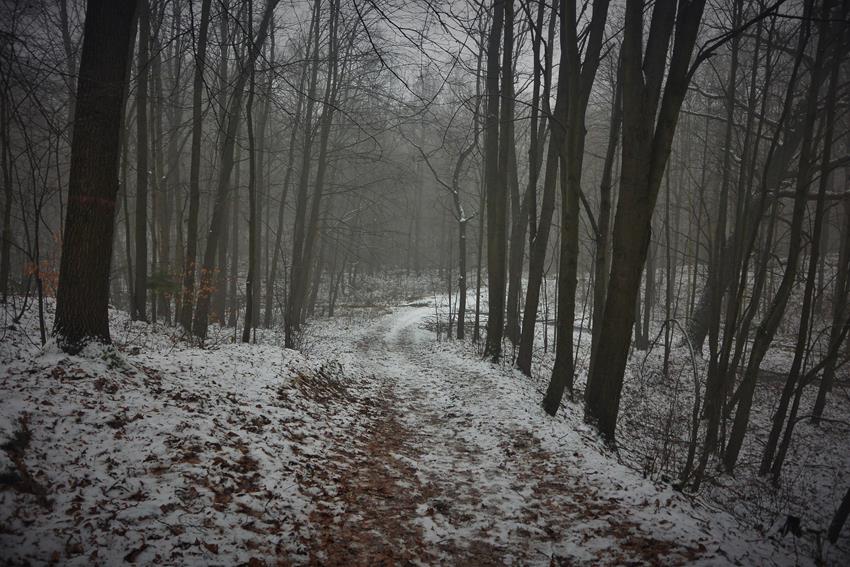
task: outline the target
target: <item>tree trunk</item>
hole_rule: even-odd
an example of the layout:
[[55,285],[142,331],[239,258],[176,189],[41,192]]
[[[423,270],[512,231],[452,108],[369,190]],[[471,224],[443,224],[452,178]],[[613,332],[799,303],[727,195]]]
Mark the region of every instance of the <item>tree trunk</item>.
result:
[[562,96],[566,97],[563,113],[558,115],[566,129],[562,138],[553,137],[553,142],[557,141],[561,170],[561,244],[558,286],[558,298],[556,355],[552,374],[543,403],[544,411],[555,416],[565,389],[572,395],[575,372],[573,329],[575,322],[576,292],[578,276],[579,242],[579,203],[581,192],[581,178],[586,135],[585,116],[590,94],[596,75],[609,3],[605,1],[594,2],[583,64],[581,59],[577,25],[577,2],[573,0],[561,0],[561,63],[571,78],[564,90],[559,90],[559,103]]
[[275,242],[271,252],[271,265],[266,283],[264,327],[270,328],[274,320],[273,313],[275,293],[275,284],[277,279],[279,259],[282,253],[281,245],[284,228],[284,212],[294,167],[295,147],[302,117],[302,110],[305,98],[304,86],[309,68],[310,48],[311,42],[317,23],[314,19],[311,23],[311,27],[308,36],[308,50],[301,71],[298,86],[298,95],[289,141],[287,163],[278,211],[276,227]]
[[827,539],[833,544],[837,543],[841,531],[850,513],[850,489],[848,489],[841,501],[841,502],[832,519],[827,534]]
[[[749,421],[750,410],[761,363],[767,353],[784,314],[797,274],[810,173],[812,169],[814,124],[816,123],[818,91],[825,53],[826,39],[822,36],[819,41],[808,90],[807,119],[804,124],[803,140],[800,154],[791,225],[789,232],[788,251],[785,269],[778,290],[774,295],[767,313],[758,327],[750,352],[750,356],[739,391],[737,409],[724,457],[724,468],[730,472],[736,464]],[[809,23],[807,18],[803,24],[802,33],[807,36]],[[811,15],[813,0],[806,3],[806,14]],[[823,9],[832,4],[831,0],[827,0]]]
[[[162,77],[162,47],[158,32],[153,41],[154,53],[151,70],[155,85],[156,100],[153,105],[152,136],[155,168],[154,173],[155,184],[154,199],[156,213],[155,222],[158,229],[153,231],[157,240],[155,279],[157,283],[156,296],[152,305],[156,310],[157,316],[164,318],[166,324],[171,324],[170,295],[167,284],[170,278],[171,262],[171,224],[173,213],[171,205],[171,172],[166,170],[165,155],[165,137],[163,123],[165,93]],[[158,20],[158,29],[161,29],[164,18],[163,11],[166,5],[162,5]],[[173,167],[169,156],[168,170]],[[174,132],[170,138],[174,138],[178,132]],[[173,127],[179,131],[179,124]]]
[[[238,309],[238,292],[239,248],[239,219],[241,179],[241,152],[239,147],[234,149],[232,184],[223,205],[223,211],[219,237],[220,243],[215,261],[211,292],[211,320],[218,322],[222,326],[227,325],[235,329],[237,325],[235,318],[228,323],[228,302],[232,313]],[[228,274],[228,242],[231,248],[230,253],[230,270]]]
[[[530,185],[529,206],[529,220],[530,230],[528,279],[516,365],[525,374],[530,376],[535,332],[539,308],[540,288],[544,277],[546,256],[551,229],[552,216],[554,212],[555,194],[558,172],[558,155],[559,141],[563,136],[562,122],[548,121],[546,125],[551,133],[543,182],[543,190],[539,221],[536,212],[536,188]],[[549,101],[551,97],[554,35],[558,12],[556,3],[552,8],[549,24],[547,49],[545,54],[544,91],[542,102],[548,114],[551,114]],[[557,97],[562,107],[564,103],[560,90],[566,86],[566,67],[562,65]],[[538,156],[542,161],[544,136],[539,136]],[[544,348],[548,347],[548,330],[544,324]],[[563,112],[556,101],[555,115],[560,116]]]
[[[478,177],[479,205],[478,212],[480,216],[478,226],[476,264],[476,290],[473,335],[472,339],[475,344],[480,343],[480,324],[483,256],[484,251],[486,194],[486,163],[483,159]],[[482,101],[481,88],[481,71],[485,48],[484,33],[482,32],[478,44],[475,91],[475,110],[473,115],[474,135],[474,147],[479,148],[479,133],[481,129],[481,105]]]
[[[845,200],[843,213],[844,217],[840,234],[840,241],[839,256],[834,286],[832,314],[832,326],[830,336],[831,343],[837,340],[837,334],[840,328],[841,321],[846,318],[848,287],[848,272],[850,272],[850,200]],[[823,414],[826,403],[827,394],[831,391],[836,376],[836,365],[834,361],[825,366],[817,396],[812,412],[812,423],[818,423]]]
[[108,312],[110,264],[112,250],[120,138],[128,66],[131,55],[131,38],[136,2],[132,0],[122,1],[88,0],[76,103],[76,121],[72,138],[68,205],[66,214],[55,319],[53,333],[60,348],[67,352],[76,353],[90,340],[110,343]]
[[600,205],[598,217],[598,231],[595,253],[595,265],[593,299],[593,322],[591,342],[591,363],[593,359],[593,354],[597,351],[600,339],[601,323],[607,289],[610,266],[610,231],[613,185],[613,172],[617,149],[619,142],[622,119],[622,89],[620,75],[621,62],[618,60],[616,81],[613,98],[608,142],[602,176],[600,184]]
[[322,105],[322,114],[320,122],[318,161],[311,202],[309,221],[306,228],[306,236],[300,256],[302,267],[298,273],[299,279],[293,279],[289,306],[299,325],[304,319],[307,306],[307,295],[313,273],[314,257],[314,246],[319,240],[320,214],[328,163],[328,150],[329,140],[339,88],[339,62],[337,40],[338,11],[335,0],[331,0],[330,32],[328,51],[329,68],[327,74]]
[[459,269],[458,278],[458,290],[459,298],[458,303],[456,336],[459,341],[465,339],[465,326],[467,291],[467,282],[466,278],[467,270],[467,252],[466,247],[467,241],[466,237],[467,219],[458,222],[458,265]]
[[[266,292],[270,291],[268,284],[270,277],[270,255],[276,252],[270,249],[271,233],[271,179],[269,174],[271,167],[271,159],[267,157],[267,123],[269,122],[273,81],[272,69],[275,64],[275,33],[273,20],[271,24],[270,38],[269,61],[270,68],[263,93],[263,107],[257,126],[257,186],[259,190],[264,192],[265,198],[264,208],[265,218],[264,222],[265,228],[264,246],[266,250],[262,256],[266,279]],[[254,316],[254,328],[260,323],[260,293],[262,274],[258,263],[258,271],[254,281],[254,290],[256,310]],[[265,328],[270,327],[267,314],[263,323]],[[266,304],[270,310],[271,303],[266,297]]]
[[195,281],[198,235],[198,221],[200,198],[200,162],[202,127],[203,119],[202,98],[205,87],[204,76],[210,15],[211,0],[202,0],[201,9],[200,27],[197,39],[197,49],[195,55],[195,66],[193,87],[192,140],[190,163],[189,204],[186,241],[186,253],[184,257],[180,323],[187,332],[191,327],[195,290]]
[[[794,358],[777,408],[774,414],[772,426],[764,451],[759,473],[763,475],[771,470],[774,484],[777,483],[794,427],[802,388],[806,385],[800,374],[808,354],[811,329],[810,322],[814,314],[815,290],[821,249],[825,210],[825,197],[831,177],[830,166],[836,119],[836,93],[838,86],[842,41],[837,41],[844,36],[833,38],[838,48],[835,52],[824,106],[825,114],[824,142],[821,150],[822,158],[818,192],[814,217],[814,224],[810,238],[811,246],[806,284],[804,290],[801,314]],[[837,330],[834,324],[831,332],[830,351],[837,351],[840,329],[840,322]],[[786,411],[791,394],[796,388],[796,394],[791,413],[785,426]],[[785,430],[778,454],[773,456],[784,424]],[[842,18],[846,15],[850,0],[843,0]],[[825,4],[824,17],[830,16]],[[835,357],[829,355],[833,369]],[[827,32],[826,26],[821,26],[821,33]],[[843,300],[836,298],[838,302]]]
[[[643,57],[643,24],[644,2],[640,0],[627,0],[624,41],[622,49],[623,81],[623,137],[620,193],[613,232],[612,269],[600,333],[604,337],[593,361],[593,372],[588,378],[585,403],[585,419],[595,424],[607,442],[614,442],[617,416],[634,320],[634,307],[640,287],[640,279],[650,240],[652,214],[670,150],[682,102],[688,86],[690,62],[705,3],[701,0],[681,3],[678,15],[666,5],[656,4],[652,12],[651,31]],[[669,68],[666,64],[668,46],[675,27],[675,38]]]
[[248,256],[248,272],[246,282],[246,301],[244,326],[241,339],[244,344],[250,342],[252,329],[255,325],[254,315],[255,289],[254,281],[257,276],[258,258],[257,259],[258,246],[257,237],[258,233],[257,212],[256,170],[253,108],[255,84],[255,74],[252,68],[246,107],[246,120],[248,140],[248,155],[249,167],[248,186],[249,214],[248,229],[249,233]]
[[[540,289],[544,275],[546,254],[548,247],[555,204],[555,194],[559,163],[557,137],[563,134],[555,132],[561,127],[553,123],[551,138],[546,161],[540,217],[534,239],[530,250],[528,280],[520,343],[516,363],[518,368],[527,375],[531,375],[531,367],[535,329],[539,305]],[[556,116],[558,111],[556,106]]]
[[2,242],[0,242],[0,297],[1,302],[6,305],[8,297],[8,287],[10,274],[12,234],[11,225],[11,215],[13,203],[11,154],[9,130],[10,125],[9,112],[9,101],[5,87],[0,94],[0,142],[2,146],[0,150],[0,165],[2,169],[2,178],[4,202],[3,213]]
[[[709,259],[709,276],[719,277],[723,272],[723,265],[731,266],[731,262],[721,254],[727,249],[726,237],[732,161],[732,139],[735,122],[736,88],[739,47],[739,35],[734,35],[731,44],[731,58],[726,85],[725,109],[726,115],[723,144],[723,156],[720,193],[718,200],[718,215],[711,249],[713,254]],[[721,367],[719,348],[721,326],[723,289],[730,286],[708,285],[716,293],[711,302],[711,310],[707,313],[710,357],[706,383],[703,413],[708,422],[704,451],[697,477],[701,479],[707,457],[715,448],[720,419],[728,388],[728,375]],[[732,29],[739,27],[742,16],[743,0],[736,0],[733,7]],[[732,328],[727,328],[724,342],[734,334]],[[727,305],[727,310],[734,310],[734,305]],[[729,272],[724,275],[731,278]]]
[[[225,324],[224,311],[227,302],[227,310],[226,325],[237,330],[240,307],[238,297],[238,285],[234,285],[238,279],[240,255],[240,243],[238,227],[239,223],[241,205],[238,193],[240,183],[241,167],[235,166],[234,183],[237,193],[231,200],[230,207],[230,224],[232,228],[229,235],[231,252],[230,257],[229,274],[226,278],[224,272],[226,268],[224,255],[219,256],[221,264],[219,278],[223,283],[229,280],[234,283],[229,289],[229,297],[225,303],[224,299],[224,293],[221,293],[222,324]],[[222,236],[222,242],[226,242],[227,236],[225,232]]]
[[137,103],[137,145],[136,149],[137,165],[135,223],[135,262],[136,266],[133,302],[131,314],[133,320],[146,320],[147,280],[147,272],[148,172],[148,154],[149,150],[147,114],[148,106],[148,89],[150,22],[148,0],[139,0],[139,15],[138,22],[139,28],[136,95]]
[[318,23],[320,11],[320,0],[314,0],[313,17],[317,31],[313,36],[312,54],[314,54],[308,88],[307,101],[303,123],[303,146],[300,176],[296,198],[296,207],[293,232],[293,243],[290,273],[290,287],[284,320],[285,346],[289,348],[295,348],[296,344],[295,334],[300,327],[300,306],[293,305],[293,300],[300,292],[297,284],[302,281],[304,268],[303,261],[303,250],[306,234],[308,194],[313,138],[313,112],[315,103],[319,64],[319,42]]
[[487,334],[484,354],[495,362],[499,360],[501,353],[501,343],[504,325],[505,288],[506,218],[506,186],[500,165],[500,125],[499,118],[500,96],[499,78],[500,58],[499,52],[505,13],[505,4],[514,0],[493,0],[492,7],[493,13],[488,41],[485,85],[486,95],[486,108],[484,124],[484,152],[485,184],[487,195],[487,235],[488,311]]
[[233,87],[233,93],[227,113],[227,122],[221,145],[220,168],[213,209],[201,273],[201,288],[199,292],[193,325],[193,333],[203,340],[207,333],[210,293],[217,249],[221,233],[221,228],[226,210],[225,204],[229,192],[230,178],[234,163],[235,140],[240,120],[240,110],[243,93],[252,68],[266,38],[272,14],[279,0],[267,0],[264,12],[258,30],[249,47],[249,52]]

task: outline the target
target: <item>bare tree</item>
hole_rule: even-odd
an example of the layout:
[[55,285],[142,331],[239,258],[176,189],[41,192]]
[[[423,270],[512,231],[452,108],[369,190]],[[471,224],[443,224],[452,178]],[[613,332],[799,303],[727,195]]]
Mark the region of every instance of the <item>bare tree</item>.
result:
[[[605,337],[592,361],[593,373],[588,376],[585,404],[585,418],[596,425],[607,440],[613,442],[623,380],[630,345],[635,303],[640,287],[640,278],[649,246],[652,213],[671,147],[679,114],[690,77],[691,58],[705,4],[705,0],[679,0],[676,12],[667,5],[656,4],[652,11],[649,35],[644,49],[644,0],[627,0],[622,57],[623,107],[623,140],[620,191],[612,238],[613,249],[611,273],[600,332]],[[675,33],[669,65],[667,65],[668,47]]]
[[108,315],[109,275],[113,236],[121,119],[123,112],[127,74],[131,50],[130,39],[136,4],[134,0],[114,1],[90,0],[88,4],[76,100],[76,119],[73,137],[68,204],[63,240],[63,250],[53,333],[60,347],[69,352],[79,351],[89,340],[110,342]]
[[505,3],[512,3],[512,0],[493,0],[491,25],[487,45],[487,59],[485,85],[486,97],[486,107],[484,123],[484,157],[485,185],[487,193],[487,232],[488,310],[487,333],[485,348],[485,356],[489,356],[493,361],[498,361],[501,356],[504,316],[506,273],[506,207],[507,203],[506,180],[503,174],[500,150],[500,142],[505,140],[500,137],[499,110],[500,106],[499,65],[500,55],[499,50],[505,18]]
[[148,257],[147,237],[148,221],[148,180],[149,172],[148,155],[149,151],[148,124],[148,80],[149,70],[150,12],[147,0],[139,0],[138,24],[139,28],[136,90],[136,132],[137,136],[136,153],[137,162],[135,222],[136,226],[135,245],[135,279],[133,300],[131,308],[131,315],[134,320],[146,320]]
[[587,34],[583,63],[581,59],[577,23],[577,3],[573,0],[561,0],[561,63],[571,77],[565,90],[559,90],[559,95],[567,98],[561,106],[563,112],[557,116],[565,133],[557,140],[561,169],[561,241],[557,327],[558,338],[554,368],[543,402],[544,409],[552,416],[557,412],[565,389],[572,393],[574,376],[573,329],[575,317],[576,286],[578,275],[579,235],[579,203],[581,191],[581,178],[585,144],[585,114],[598,67],[609,3],[605,1],[595,2]]
[[192,120],[192,134],[190,166],[189,201],[186,253],[184,257],[180,322],[184,329],[189,330],[191,325],[194,302],[198,230],[198,217],[200,205],[200,167],[203,118],[202,100],[204,88],[204,77],[210,18],[211,0],[202,0],[200,22],[197,38],[193,87]]
[[230,177],[234,164],[234,148],[241,117],[242,97],[253,67],[266,38],[273,12],[279,0],[267,0],[259,26],[249,45],[247,56],[234,84],[233,91],[226,114],[226,124],[221,141],[220,154],[220,168],[215,195],[215,199],[201,272],[201,288],[198,295],[192,329],[194,335],[202,339],[206,337],[208,326],[208,318],[216,255],[220,242],[230,184]]

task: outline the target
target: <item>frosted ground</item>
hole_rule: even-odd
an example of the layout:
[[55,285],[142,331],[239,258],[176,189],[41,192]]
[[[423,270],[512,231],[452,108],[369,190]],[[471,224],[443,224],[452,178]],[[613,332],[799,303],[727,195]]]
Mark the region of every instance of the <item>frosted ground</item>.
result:
[[[814,564],[811,554],[795,553],[794,541],[752,527],[705,498],[683,496],[667,483],[622,464],[581,421],[578,406],[570,404],[553,420],[539,408],[540,382],[479,360],[471,347],[435,339],[433,301],[316,322],[305,338],[307,356],[280,348],[277,334],[261,333],[257,345],[231,344],[229,331],[218,329],[205,349],[192,347],[175,337],[173,328],[130,322],[122,311],[110,313],[115,347],[67,357],[51,345],[39,347],[36,315],[29,311],[15,324],[7,311],[0,351],[0,435],[3,439],[4,490],[0,492],[0,550],[10,564],[57,562],[74,565],[109,564],[370,564],[375,563],[533,565],[566,564],[630,564],[777,565]],[[840,564],[849,557],[843,549],[823,549],[826,562]]]

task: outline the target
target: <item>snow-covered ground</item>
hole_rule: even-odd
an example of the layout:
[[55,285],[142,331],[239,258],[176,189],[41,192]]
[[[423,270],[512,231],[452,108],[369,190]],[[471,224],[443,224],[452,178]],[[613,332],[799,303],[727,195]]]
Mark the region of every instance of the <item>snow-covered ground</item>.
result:
[[[731,513],[740,525],[758,531],[762,537],[784,547],[785,553],[799,563],[850,564],[850,538],[844,534],[834,546],[826,541],[825,532],[850,482],[850,426],[847,419],[850,379],[846,366],[840,369],[824,414],[825,420],[818,427],[805,418],[797,423],[778,487],[757,473],[771,422],[793,355],[793,337],[780,336],[762,364],[763,375],[757,387],[749,428],[734,475],[724,474],[711,464],[698,494],[689,494],[706,506]],[[621,401],[617,432],[620,461],[643,476],[667,485],[675,484],[684,465],[691,432],[695,376],[702,394],[705,389],[708,358],[691,356],[678,326],[674,330],[669,376],[662,373],[664,334],[659,321],[652,320],[649,338],[661,338],[649,352],[634,350],[629,360]],[[554,326],[538,324],[532,375],[541,400],[554,363]],[[573,337],[577,354],[576,399],[581,400],[585,388],[590,350],[590,317],[578,315]],[[808,415],[817,393],[817,382],[803,391],[800,415]],[[440,296],[437,303],[439,307],[429,322],[430,329],[437,319],[444,326],[448,318],[448,299]],[[781,533],[788,516],[799,518],[802,533],[798,536]],[[565,402],[564,415],[579,417],[583,414],[582,406]],[[476,347],[451,343],[471,356]],[[544,348],[544,332],[548,332],[548,349]],[[549,323],[555,306],[549,304]],[[505,341],[506,352],[510,354],[511,344]],[[467,305],[474,304],[474,295],[470,295]],[[482,300],[486,312],[486,289]]]
[[194,348],[172,336],[174,329],[129,322],[121,312],[111,314],[115,349],[92,349],[83,356],[66,356],[52,346],[36,346],[37,322],[30,312],[16,325],[7,320],[0,348],[0,438],[7,460],[0,499],[0,556],[9,563],[118,564],[359,564],[699,564],[790,565],[809,561],[739,522],[732,516],[697,503],[621,464],[581,422],[577,406],[552,420],[539,409],[539,384],[512,371],[480,361],[462,344],[436,341],[426,324],[434,305],[419,303],[368,316],[340,317],[313,324],[305,337],[309,356],[282,349],[275,333],[261,333],[258,345],[229,344],[222,335],[207,349]]

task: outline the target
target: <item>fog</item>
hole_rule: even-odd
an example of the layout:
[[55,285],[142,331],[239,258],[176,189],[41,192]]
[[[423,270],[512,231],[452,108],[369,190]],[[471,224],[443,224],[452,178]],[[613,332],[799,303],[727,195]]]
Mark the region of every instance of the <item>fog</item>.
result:
[[[309,408],[328,406],[327,428],[344,431],[347,424],[364,435],[369,479],[357,478],[355,493],[395,486],[378,501],[344,501],[332,442],[316,451],[335,496],[310,498],[311,488],[276,469],[261,475],[295,487],[303,510],[284,531],[296,544],[271,546],[256,556],[268,563],[844,562],[850,549],[840,535],[850,510],[847,387],[850,385],[850,2],[846,0],[0,0],[0,166],[2,166],[3,439],[48,440],[42,400],[50,398],[27,377],[152,373],[207,401],[191,408],[202,422],[241,418],[210,407],[232,394],[263,413],[282,411],[262,394],[239,392],[242,380],[277,388],[279,379],[294,390],[283,396],[311,416]],[[582,484],[577,494],[605,492],[617,479],[647,501],[657,498],[652,483],[678,497],[703,499],[724,518],[705,519],[688,501],[675,548],[661,546],[658,526],[631,500],[608,512],[615,552],[595,556],[589,546],[527,519],[596,508],[560,501],[567,489],[552,490],[542,464],[579,468],[570,452],[600,467],[624,467],[601,484]],[[27,497],[46,508],[53,488],[79,480],[51,478],[36,450],[11,443],[0,523],[18,522]],[[518,521],[504,500],[491,510],[503,539],[470,506],[466,483],[503,498],[503,487],[535,482],[547,487],[521,497],[534,510]],[[490,451],[531,434],[542,446],[516,448],[532,469],[510,469],[510,478],[450,482],[455,468],[491,470],[512,453]],[[16,562],[82,557],[82,551],[50,548],[49,553],[18,524],[0,537]],[[164,548],[121,540],[107,562],[168,557]],[[187,371],[195,356],[210,357],[200,374],[212,381],[216,367],[230,368],[226,384],[199,386]],[[687,527],[700,521],[720,526],[709,537],[732,551],[722,559]],[[624,523],[633,521],[652,552],[636,552],[617,539]],[[227,537],[214,544],[228,563],[249,561]],[[368,534],[344,547],[329,543],[355,525]],[[387,522],[391,498],[417,526]],[[177,417],[131,385],[165,424]],[[32,520],[59,538],[53,511]],[[428,470],[440,481],[427,490],[412,469]],[[110,398],[99,411],[111,415],[130,400]],[[307,439],[321,429],[288,429],[285,438]],[[131,471],[140,454],[115,444]],[[222,509],[226,532],[241,517]],[[67,413],[85,399],[68,392]],[[277,506],[295,501],[269,488]],[[398,479],[417,485],[401,497]],[[460,516],[481,529],[466,534]],[[410,441],[426,430],[434,442]],[[470,419],[458,421],[457,408],[468,408]],[[456,497],[455,515],[440,506]]]

